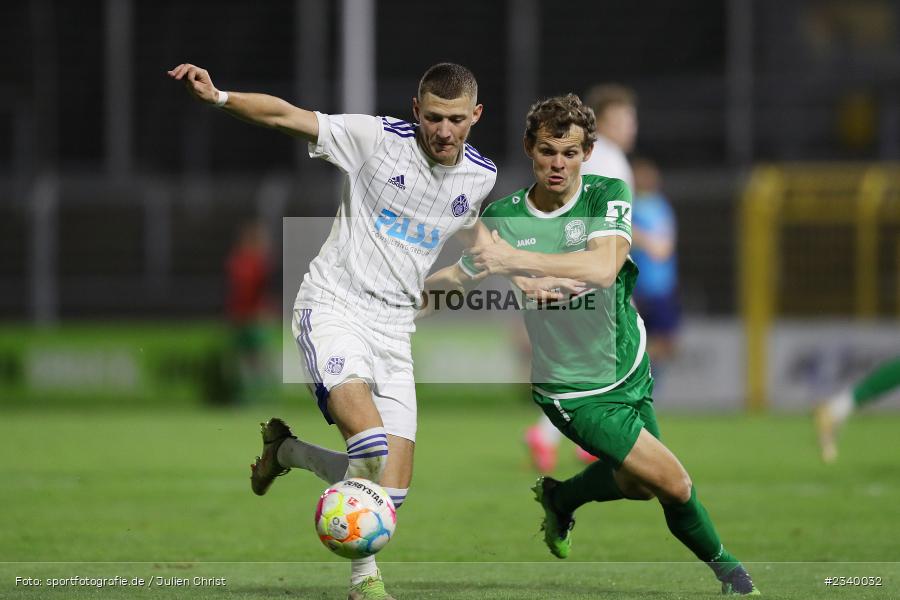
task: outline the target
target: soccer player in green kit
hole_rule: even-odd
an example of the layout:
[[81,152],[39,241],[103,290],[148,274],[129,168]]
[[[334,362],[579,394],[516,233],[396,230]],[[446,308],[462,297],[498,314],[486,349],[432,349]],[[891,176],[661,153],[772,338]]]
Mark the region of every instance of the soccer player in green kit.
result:
[[817,430],[821,457],[825,463],[833,463],[837,458],[837,435],[849,416],[858,409],[875,403],[889,395],[900,387],[900,355],[881,363],[869,373],[850,388],[829,398],[815,409],[815,422]]
[[542,527],[546,544],[555,556],[565,558],[570,554],[574,511],[588,502],[659,499],[670,531],[713,570],[726,594],[759,595],[743,565],[725,549],[683,466],[661,440],[652,402],[652,382],[643,323],[629,300],[638,272],[628,255],[631,243],[630,192],[622,180],[580,174],[581,164],[590,155],[595,130],[594,113],[574,94],[542,100],[532,106],[526,119],[525,152],[532,159],[535,183],[487,206],[481,224],[491,230],[492,241],[470,249],[457,264],[437,272],[426,280],[426,305],[438,290],[472,288],[489,273],[505,276],[539,303],[538,310],[524,310],[532,351],[532,398],[565,435],[600,459],[564,482],[541,476],[532,490],[545,512]]

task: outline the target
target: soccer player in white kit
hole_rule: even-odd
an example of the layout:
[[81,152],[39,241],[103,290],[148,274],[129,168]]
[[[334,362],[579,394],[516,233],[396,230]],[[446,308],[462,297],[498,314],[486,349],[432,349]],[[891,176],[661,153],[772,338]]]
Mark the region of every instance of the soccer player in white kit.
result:
[[[293,331],[309,381],[325,420],[336,425],[346,442],[347,452],[333,451],[300,441],[280,418],[262,424],[263,451],[251,468],[251,487],[256,494],[264,495],[275,478],[293,467],[307,469],[329,483],[360,476],[381,483],[399,509],[405,499],[411,479],[416,429],[416,401],[410,343],[416,311],[422,307],[424,280],[446,240],[455,234],[466,247],[474,245],[487,229],[475,227],[480,205],[495,184],[496,166],[466,142],[471,127],[481,117],[483,106],[477,103],[477,83],[471,71],[454,63],[440,63],[426,70],[412,103],[416,123],[365,115],[329,115],[302,109],[270,95],[216,90],[207,71],[185,63],[168,72],[173,79],[183,80],[191,95],[243,120],[309,140],[309,156],[326,159],[345,174],[340,206],[330,234],[305,276],[294,305]],[[373,557],[352,561],[350,600],[390,600]]]
[[[594,86],[587,93],[585,103],[593,109],[596,117],[596,139],[588,159],[582,164],[581,171],[582,175],[598,175],[623,180],[633,194],[634,188],[634,177],[626,154],[634,148],[638,127],[635,92],[629,88],[618,84],[607,83]],[[525,437],[532,463],[539,472],[549,474],[555,469],[558,448],[562,435],[543,413],[534,424],[526,430]],[[576,449],[578,458],[586,463],[596,459],[580,447]]]

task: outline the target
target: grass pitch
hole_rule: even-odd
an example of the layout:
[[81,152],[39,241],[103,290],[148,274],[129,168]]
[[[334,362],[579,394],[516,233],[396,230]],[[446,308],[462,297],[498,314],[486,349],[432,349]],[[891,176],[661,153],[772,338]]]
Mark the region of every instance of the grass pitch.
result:
[[[338,432],[325,426],[310,400],[277,408],[263,407],[234,410],[8,411],[0,413],[2,484],[0,499],[0,598],[280,598],[329,599],[346,597],[346,562],[328,553],[317,540],[312,523],[315,501],[326,485],[307,472],[295,471],[280,479],[265,498],[254,497],[249,489],[249,464],[259,451],[258,422],[276,413],[285,417],[299,435],[324,446],[339,447]],[[438,402],[427,388],[420,395],[420,427],[414,480],[407,504],[401,509],[396,539],[378,556],[390,590],[399,599],[625,599],[713,598],[719,588],[711,573],[669,534],[657,503],[624,501],[586,506],[578,512],[572,558],[561,562],[548,555],[538,531],[540,512],[528,489],[535,478],[526,461],[520,435],[538,412],[525,401],[492,395],[479,398],[459,387],[466,400],[457,406],[445,387]],[[660,415],[663,439],[687,467],[728,548],[747,564],[766,598],[900,599],[900,417],[894,413],[855,416],[842,438],[840,462],[829,468],[818,463],[810,421],[802,417],[767,417],[671,415]],[[144,585],[49,584],[48,578],[116,578]],[[826,577],[877,577],[881,586],[825,586]],[[563,446],[557,476],[573,474],[579,467],[569,444]],[[40,579],[42,586],[16,584],[16,577]]]

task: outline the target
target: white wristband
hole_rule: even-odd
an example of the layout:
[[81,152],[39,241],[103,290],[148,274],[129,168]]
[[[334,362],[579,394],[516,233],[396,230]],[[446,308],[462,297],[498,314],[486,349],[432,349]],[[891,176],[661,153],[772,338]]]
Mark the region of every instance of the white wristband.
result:
[[228,102],[229,95],[227,91],[217,90],[217,98],[215,102],[215,107],[222,107]]

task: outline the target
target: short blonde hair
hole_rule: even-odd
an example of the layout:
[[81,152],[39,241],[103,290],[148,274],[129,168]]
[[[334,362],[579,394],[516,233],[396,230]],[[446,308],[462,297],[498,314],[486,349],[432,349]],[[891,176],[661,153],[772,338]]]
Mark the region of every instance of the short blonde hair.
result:
[[611,106],[622,105],[636,107],[637,103],[637,96],[633,89],[623,85],[614,83],[596,85],[589,89],[586,95],[586,102],[593,110],[597,119],[601,119],[605,111]]
[[439,63],[430,67],[421,78],[417,93],[418,100],[421,101],[427,92],[446,100],[452,100],[466,96],[477,102],[478,85],[475,76],[467,67],[454,63]]

